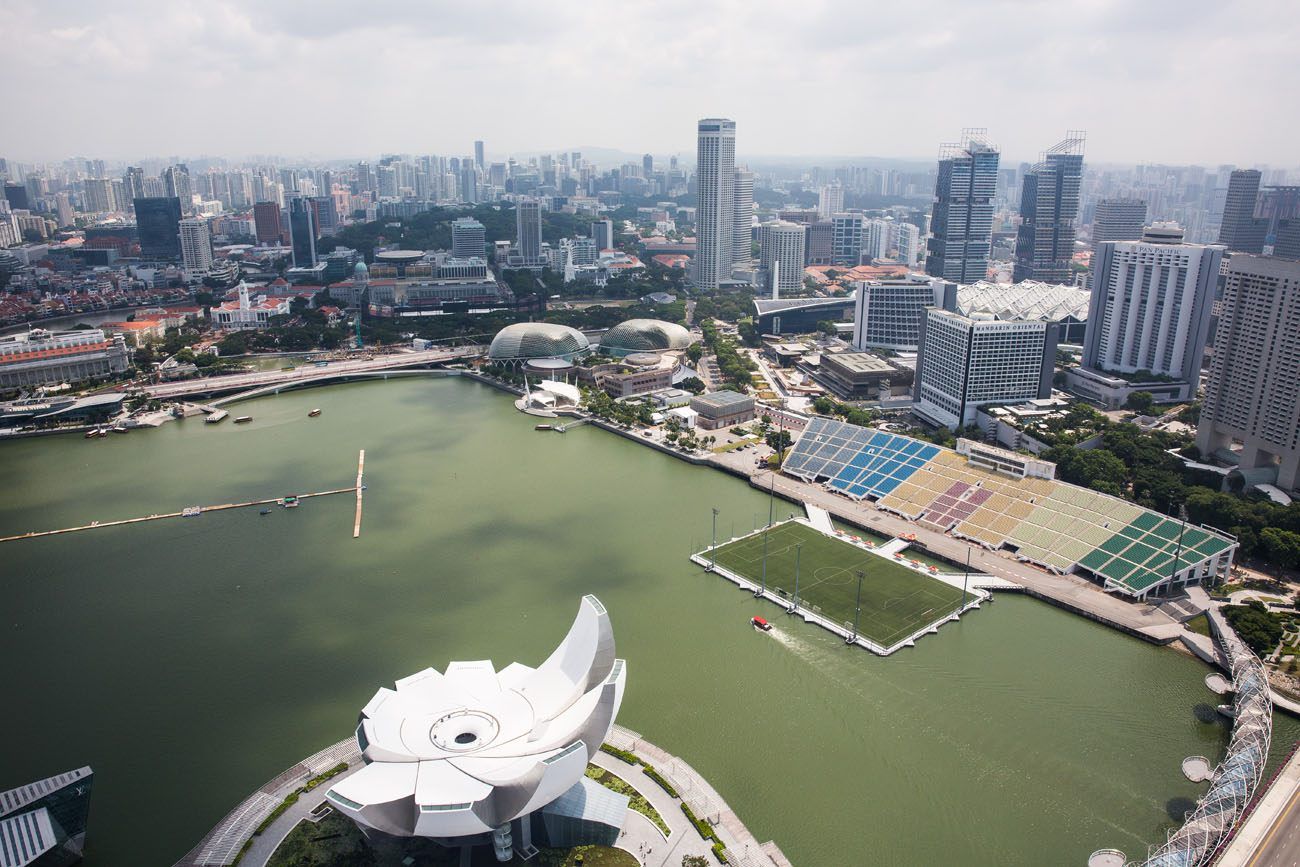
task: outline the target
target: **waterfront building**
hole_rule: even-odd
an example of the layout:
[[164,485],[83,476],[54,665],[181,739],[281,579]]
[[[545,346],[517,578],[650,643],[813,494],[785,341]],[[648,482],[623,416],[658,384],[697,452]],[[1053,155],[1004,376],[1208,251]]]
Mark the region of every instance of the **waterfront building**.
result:
[[696,413],[695,426],[705,430],[714,430],[732,427],[752,420],[755,416],[755,401],[753,397],[728,390],[724,390],[694,396],[690,403],[690,409]]
[[81,860],[84,852],[94,771],[88,766],[0,792],[0,865],[7,867],[66,867]]
[[987,277],[992,234],[993,202],[997,186],[999,151],[984,141],[980,131],[971,131],[961,143],[944,145],[939,159],[926,267],[928,274],[956,283],[969,283]]
[[1092,264],[1092,284],[1082,365],[1067,372],[1070,391],[1111,409],[1120,408],[1134,391],[1147,391],[1162,403],[1195,399],[1210,326],[1212,308],[1224,247],[1183,243],[1182,229],[1173,223],[1157,223],[1147,229],[1140,241],[1109,241],[1098,245]]
[[1058,330],[1044,321],[999,321],[989,314],[976,313],[968,317],[953,311],[934,308],[927,311],[917,361],[914,412],[935,424],[955,429],[974,423],[976,410],[984,404],[1050,397]]
[[590,352],[590,342],[582,332],[570,327],[553,323],[530,322],[512,324],[500,330],[494,337],[489,347],[488,358],[494,362],[516,365],[538,358],[553,358],[572,361]]
[[1218,239],[1218,244],[1222,245],[1230,252],[1261,253],[1265,239],[1266,221],[1255,217],[1259,194],[1261,174],[1258,170],[1235,170],[1230,174]]
[[485,226],[474,218],[466,217],[455,219],[451,224],[452,240],[452,256],[463,259],[473,257],[482,258],[485,254],[486,243]]
[[696,217],[697,252],[693,262],[692,280],[699,289],[717,290],[722,282],[730,279],[733,252],[735,245],[734,223],[735,209],[735,122],[728,119],[711,118],[700,120],[697,125],[697,148],[696,181],[698,199]]
[[510,861],[516,852],[528,858],[537,851],[533,841],[552,847],[616,843],[629,800],[585,778],[586,768],[612,729],[626,686],[627,662],[617,658],[608,612],[595,596],[584,596],[574,623],[556,650],[537,669],[515,662],[497,672],[490,661],[451,662],[443,674],[429,667],[378,691],[362,711],[355,735],[365,764],[360,770],[333,784],[325,795],[330,804],[369,834],[429,838],[446,846],[491,845],[498,862]]
[[676,358],[651,352],[629,353],[617,363],[598,366],[602,368],[594,372],[594,378],[599,387],[616,399],[655,392],[670,388],[678,363]]
[[1268,483],[1289,491],[1300,490],[1300,261],[1240,254],[1231,256],[1226,264],[1222,308],[1215,335],[1215,346],[1197,432],[1197,445],[1203,456],[1219,458],[1235,464],[1249,483]]
[[734,174],[734,183],[733,244],[731,258],[733,266],[748,263],[753,259],[753,205],[754,173],[745,168],[736,168]]
[[943,280],[913,273],[905,278],[861,281],[855,282],[853,346],[857,349],[879,348],[909,352],[918,350],[926,310],[933,307],[955,309],[958,286]]
[[180,221],[179,228],[182,262],[187,273],[194,276],[202,276],[212,269],[213,253],[208,224],[206,218],[188,218]]
[[633,353],[654,353],[683,350],[692,344],[692,336],[687,329],[676,323],[651,319],[629,319],[609,329],[599,338],[599,348],[601,353],[617,358]]
[[161,259],[176,259],[180,257],[179,225],[182,214],[181,202],[177,197],[143,197],[135,200],[136,223],[142,257]]
[[1021,222],[1016,238],[1016,260],[1013,272],[1013,281],[1032,280],[1055,283],[1069,282],[1076,235],[1075,221],[1078,215],[1083,163],[1083,134],[1072,134],[1046,152],[1043,159],[1022,176]]
[[760,264],[763,288],[771,292],[773,298],[779,297],[780,290],[792,291],[802,287],[805,253],[806,226],[800,224],[777,220],[763,223],[759,228],[760,248]]
[[1091,240],[1094,249],[1102,243],[1110,241],[1127,241],[1141,239],[1145,224],[1147,211],[1147,203],[1140,199],[1104,198],[1097,202],[1092,223]]
[[289,314],[291,300],[290,296],[272,297],[265,295],[251,296],[247,284],[241,282],[238,288],[238,296],[236,300],[223,302],[211,308],[211,322],[217,329],[239,329],[262,328],[267,326],[271,317]]
[[59,332],[42,329],[33,329],[27,332],[0,337],[0,389],[30,388],[65,383],[71,384],[124,373],[129,366],[128,348],[122,335],[108,336],[100,329]]

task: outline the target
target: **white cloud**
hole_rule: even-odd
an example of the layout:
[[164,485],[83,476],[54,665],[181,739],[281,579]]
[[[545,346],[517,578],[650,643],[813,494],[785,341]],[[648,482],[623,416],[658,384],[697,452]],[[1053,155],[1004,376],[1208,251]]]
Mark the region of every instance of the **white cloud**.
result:
[[736,0],[600,4],[407,0],[317,0],[309,5],[272,0],[141,0],[71,6],[0,0],[6,38],[0,74],[9,85],[0,154],[21,158],[270,153],[358,156],[389,152],[464,154],[481,137],[493,154],[586,144],[660,153],[691,151],[695,118],[720,114],[737,119],[739,154],[890,155],[928,159],[964,126],[986,126],[1009,160],[1030,159],[1069,128],[1088,128],[1090,160],[1294,164],[1300,135],[1300,63],[1294,50],[1300,28],[1291,0],[1144,0],[863,2]]

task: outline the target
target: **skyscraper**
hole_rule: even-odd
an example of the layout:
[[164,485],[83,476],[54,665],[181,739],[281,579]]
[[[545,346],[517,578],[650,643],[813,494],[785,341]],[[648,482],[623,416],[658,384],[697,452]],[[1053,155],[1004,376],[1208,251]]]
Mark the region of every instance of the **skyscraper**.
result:
[[177,164],[166,169],[163,174],[163,179],[166,197],[173,197],[179,200],[182,214],[188,215],[193,211],[193,191],[188,168],[183,164]]
[[126,200],[122,207],[133,206],[134,199],[144,197],[144,170],[138,167],[128,166],[123,178]]
[[844,190],[840,181],[835,180],[828,184],[824,185],[820,188],[818,209],[820,218],[824,220],[830,220],[834,214],[844,211]]
[[84,180],[84,196],[83,205],[85,212],[90,213],[108,212],[116,210],[110,181],[105,178],[92,178]]
[[832,218],[833,233],[832,246],[832,264],[852,266],[859,266],[863,247],[866,219],[861,211],[836,213]]
[[207,220],[202,218],[190,218],[179,221],[179,232],[182,260],[186,271],[193,275],[204,275],[211,269],[213,254]]
[[1226,247],[1229,252],[1262,253],[1265,236],[1265,222],[1254,217],[1259,193],[1261,174],[1258,170],[1235,170],[1230,174],[1218,239],[1218,243]]
[[970,283],[986,278],[991,247],[993,200],[997,186],[999,151],[982,140],[983,130],[966,131],[963,143],[944,145],[939,162],[931,227],[932,235],[928,242],[927,273],[955,282]]
[[474,141],[474,158],[476,167],[482,171],[485,167],[485,148],[483,139]]
[[718,289],[721,282],[729,279],[735,242],[734,230],[735,196],[735,122],[729,119],[710,118],[700,120],[697,125],[697,156],[696,173],[698,198],[696,215],[697,249],[693,265],[693,282],[700,289]]
[[643,176],[647,181],[652,180],[654,171],[654,159],[652,154],[646,153],[642,159],[642,166]]
[[1300,260],[1234,254],[1227,263],[1221,313],[1215,333],[1215,346],[1198,427],[1197,445],[1204,458],[1238,441],[1242,447],[1235,457],[1239,468],[1245,472],[1265,468],[1267,473],[1253,472],[1247,478],[1271,481],[1271,467],[1277,467],[1276,487],[1292,491],[1300,487]]
[[[1070,389],[1113,410],[1123,405],[1132,391],[1144,390],[1165,401],[1194,399],[1209,329],[1223,247],[1183,243],[1183,232],[1176,224],[1158,223],[1148,228],[1140,241],[1110,241],[1099,244],[1092,262],[1092,289],[1085,336],[1082,367],[1069,371]],[[1143,373],[1135,385],[1132,374]]]
[[175,259],[180,257],[179,224],[181,217],[181,203],[177,197],[147,197],[135,199],[137,231],[142,257]]
[[608,219],[591,222],[591,236],[598,252],[604,250],[613,248],[613,226],[612,221]]
[[281,209],[278,203],[270,201],[262,201],[254,204],[254,216],[256,240],[259,245],[280,245],[283,240]]
[[484,224],[474,219],[466,216],[453,221],[451,226],[452,236],[452,254],[454,258],[484,257],[486,244]]
[[914,412],[935,423],[955,429],[974,423],[976,409],[985,404],[1050,397],[1058,332],[1055,324],[1042,321],[1002,321],[987,313],[967,315],[932,307],[926,314],[917,361]]
[[732,263],[747,263],[753,259],[753,203],[754,173],[744,168],[737,168],[734,173],[733,198],[735,204],[733,215],[733,234]]
[[802,285],[806,234],[806,227],[800,224],[778,220],[764,222],[759,228],[761,265],[764,288],[771,291],[775,298],[781,289],[788,291],[797,289]]
[[1146,201],[1138,199],[1105,198],[1097,202],[1091,233],[1091,239],[1094,250],[1104,242],[1137,240],[1142,237],[1147,211]]
[[299,268],[312,268],[317,264],[316,251],[316,229],[313,209],[309,199],[301,196],[295,196],[289,200],[289,221],[293,266]]
[[536,199],[526,198],[520,200],[516,206],[517,234],[516,251],[526,266],[536,266],[542,262],[541,248],[542,240],[542,229],[540,203]]
[[1016,260],[1013,273],[1013,281],[1034,280],[1052,283],[1066,283],[1070,281],[1075,239],[1083,161],[1083,134],[1071,132],[1065,139],[1048,150],[1040,162],[1031,167],[1022,179],[1021,220],[1016,243]]

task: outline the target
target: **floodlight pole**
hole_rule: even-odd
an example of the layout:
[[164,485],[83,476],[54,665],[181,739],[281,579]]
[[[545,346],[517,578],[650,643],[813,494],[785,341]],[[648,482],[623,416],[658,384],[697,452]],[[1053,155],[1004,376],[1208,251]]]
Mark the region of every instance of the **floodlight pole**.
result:
[[764,595],[766,588],[766,578],[768,554],[768,539],[770,531],[770,523],[769,527],[765,529],[763,538],[764,542],[762,568],[762,585],[760,590],[755,592],[756,597]]
[[968,544],[965,572],[963,582],[962,611],[965,608],[967,599],[967,585],[970,573],[970,562],[971,550]]
[[796,543],[796,559],[795,582],[793,602],[792,606],[789,610],[790,613],[797,611],[798,603],[798,594],[800,571],[800,559],[802,543]]
[[851,644],[856,642],[858,637],[861,608],[861,592],[864,573],[861,569],[856,572],[858,580],[856,605],[853,636],[846,642]]
[[1185,503],[1179,506],[1179,513],[1181,522],[1175,558],[1171,566],[1171,573],[1170,577],[1171,587],[1176,578],[1182,550],[1187,518],[1187,513]]
[[710,562],[707,571],[713,571],[716,567],[716,557],[715,553],[716,547],[716,525],[719,512],[718,508],[712,508],[712,542],[710,548]]

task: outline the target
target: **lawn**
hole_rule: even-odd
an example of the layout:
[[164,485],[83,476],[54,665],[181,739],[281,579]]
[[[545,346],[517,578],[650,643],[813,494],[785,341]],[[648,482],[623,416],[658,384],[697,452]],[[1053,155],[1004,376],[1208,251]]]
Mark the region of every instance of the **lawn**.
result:
[[[796,545],[800,545],[798,601],[840,625],[854,620],[858,570],[863,572],[860,634],[881,646],[889,647],[923,627],[944,618],[962,605],[962,590],[799,523],[792,521],[773,525],[767,536],[766,586],[792,598],[795,591]],[[719,546],[714,554],[718,565],[759,584],[763,575],[764,533]]]

